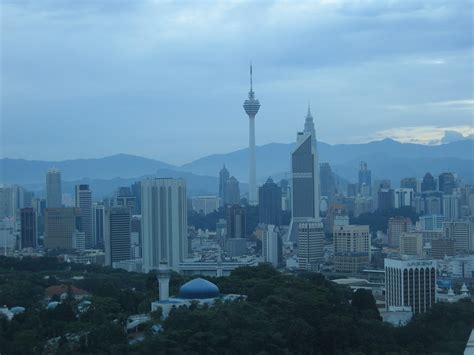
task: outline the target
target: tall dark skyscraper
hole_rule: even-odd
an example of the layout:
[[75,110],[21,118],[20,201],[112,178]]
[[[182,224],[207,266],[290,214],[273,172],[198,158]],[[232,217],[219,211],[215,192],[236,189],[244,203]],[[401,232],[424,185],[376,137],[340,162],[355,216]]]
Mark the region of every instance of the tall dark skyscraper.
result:
[[23,208],[20,210],[21,224],[21,248],[35,248],[37,245],[37,238],[36,213],[34,208],[29,207],[27,208]]
[[371,175],[371,170],[368,169],[368,167],[367,163],[362,161],[361,163],[360,161],[360,167],[358,175],[359,179],[358,184],[359,192],[361,192],[361,189],[364,184],[369,187],[369,193],[370,195],[372,186]]
[[226,195],[226,189],[227,181],[228,181],[230,177],[230,173],[229,172],[224,165],[222,169],[220,170],[219,175],[219,194],[221,206],[224,206],[227,200]]
[[259,189],[259,222],[279,226],[281,222],[282,196],[281,188],[269,177],[266,182]]
[[131,213],[129,208],[125,207],[114,207],[106,212],[105,246],[106,258],[106,264],[109,265],[116,261],[126,260],[130,259],[131,245]]
[[93,247],[93,240],[92,217],[92,192],[87,184],[75,185],[75,204],[76,208],[80,208],[80,211],[82,219],[82,230],[85,234],[85,248],[89,249]]
[[443,192],[445,194],[450,195],[453,193],[453,189],[456,187],[455,183],[455,179],[453,174],[449,172],[444,172],[446,173],[441,173],[438,178],[439,191]]
[[418,191],[417,186],[417,179],[414,177],[408,177],[402,179],[400,185],[401,188],[412,188],[415,193]]
[[394,189],[383,188],[378,190],[378,209],[381,211],[386,211],[394,208]]
[[94,244],[96,245],[103,246],[104,242],[104,236],[105,224],[104,226],[105,218],[105,206],[102,204],[95,204],[93,207],[93,236]]
[[321,196],[327,197],[329,205],[333,202],[336,189],[336,185],[335,178],[329,163],[320,163],[320,176],[321,192]]
[[232,238],[246,238],[246,217],[245,208],[239,205],[233,205],[227,207],[227,239]]
[[430,174],[432,173],[427,172],[424,176],[421,185],[421,192],[434,191],[436,191],[436,181],[432,175]]
[[46,195],[47,205],[46,203],[47,208],[58,208],[62,207],[62,199],[61,178],[61,174],[59,170],[55,169],[51,169],[47,171],[46,180]]
[[240,203],[240,192],[239,181],[233,176],[231,176],[227,181],[225,185],[225,205],[229,205],[238,204]]
[[141,215],[141,183],[142,182],[138,181],[133,184],[132,183],[131,189],[132,193],[135,198],[136,201],[135,212],[137,215]]

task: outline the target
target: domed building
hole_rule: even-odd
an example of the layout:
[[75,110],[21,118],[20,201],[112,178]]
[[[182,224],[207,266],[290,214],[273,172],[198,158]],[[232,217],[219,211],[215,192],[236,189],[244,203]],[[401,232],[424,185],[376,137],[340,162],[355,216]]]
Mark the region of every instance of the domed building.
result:
[[169,293],[169,283],[170,273],[168,268],[164,265],[160,265],[158,271],[159,293],[159,300],[151,303],[151,310],[155,311],[161,308],[162,310],[162,318],[165,319],[173,307],[177,308],[184,306],[189,306],[193,303],[200,305],[206,305],[210,306],[214,305],[215,301],[219,299],[223,302],[230,302],[242,300],[245,300],[247,296],[235,294],[221,294],[217,285],[205,279],[199,277],[187,282],[180,287],[178,295],[174,297],[168,297]]

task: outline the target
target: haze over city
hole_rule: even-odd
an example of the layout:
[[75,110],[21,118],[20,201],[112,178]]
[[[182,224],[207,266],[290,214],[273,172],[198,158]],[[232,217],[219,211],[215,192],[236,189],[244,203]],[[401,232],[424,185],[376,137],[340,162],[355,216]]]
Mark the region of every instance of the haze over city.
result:
[[37,354],[237,354],[474,354],[474,1],[461,0],[170,1],[166,0],[3,0],[0,9],[0,355]]
[[1,126],[2,132],[1,157],[46,160],[101,157],[119,153],[128,153],[161,160],[173,164],[182,164],[209,154],[229,152],[247,146],[247,126],[240,102],[248,90],[248,64],[251,59],[254,65],[254,86],[262,105],[256,124],[257,144],[294,142],[294,134],[311,101],[318,138],[325,143],[360,143],[389,137],[400,141],[427,144],[439,144],[448,130],[447,141],[474,134],[472,115],[472,75],[465,75],[472,70],[472,1],[310,1],[214,2],[124,1],[116,2],[86,1],[3,1],[1,7],[2,31]]

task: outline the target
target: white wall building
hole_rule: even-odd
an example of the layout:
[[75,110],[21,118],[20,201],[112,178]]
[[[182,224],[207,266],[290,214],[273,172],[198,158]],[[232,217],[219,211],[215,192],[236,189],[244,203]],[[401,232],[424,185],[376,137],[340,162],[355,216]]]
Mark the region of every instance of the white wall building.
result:
[[199,213],[204,213],[202,214],[206,215],[213,212],[217,210],[220,206],[221,201],[219,197],[215,196],[200,196],[192,198],[192,206],[193,210]]
[[276,269],[282,261],[281,258],[282,243],[279,228],[274,225],[267,225],[265,230],[263,232],[262,248],[264,261],[272,264]]
[[394,189],[394,208],[398,208],[415,205],[414,204],[414,190],[411,188],[398,188]]
[[162,178],[155,178],[141,181],[142,225],[142,243],[143,265],[145,272],[158,268],[160,262],[166,260],[169,266],[173,270],[178,271],[180,261],[182,261],[187,254],[187,208],[186,185],[184,179]]
[[298,225],[298,254],[297,252],[299,269],[311,271],[317,271],[321,262],[324,260],[324,234],[323,223],[315,221],[313,222],[300,222]]
[[384,259],[385,266],[386,306],[388,310],[392,307],[411,307],[413,314],[424,313],[436,303],[436,288],[437,266],[436,261],[432,260],[412,260]]

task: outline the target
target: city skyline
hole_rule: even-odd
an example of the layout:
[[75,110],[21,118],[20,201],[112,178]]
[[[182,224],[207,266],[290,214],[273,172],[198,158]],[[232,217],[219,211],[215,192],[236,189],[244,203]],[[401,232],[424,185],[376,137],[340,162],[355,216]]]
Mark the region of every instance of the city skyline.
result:
[[[3,55],[2,70],[2,157],[42,160],[58,160],[82,157],[100,157],[123,152],[180,164],[208,154],[232,151],[246,146],[247,129],[241,109],[241,94],[247,90],[246,67],[250,58],[258,68],[259,98],[265,103],[256,125],[257,139],[260,145],[272,142],[291,142],[302,108],[309,99],[313,104],[319,137],[327,143],[347,143],[362,142],[389,137],[407,142],[438,143],[448,131],[445,141],[473,134],[472,113],[472,84],[466,74],[472,61],[472,38],[469,34],[471,4],[467,2],[395,2],[390,5],[368,2],[356,6],[337,2],[301,2],[297,7],[280,2],[261,3],[251,14],[247,3],[203,3],[198,6],[145,2],[126,4],[112,8],[104,4],[73,4],[63,7],[48,3],[35,4],[6,2],[2,4],[2,16],[7,30],[2,38]],[[89,129],[71,139],[70,129],[77,121]],[[30,66],[19,58],[34,57],[36,65]],[[257,28],[253,17],[257,12],[263,27]],[[89,31],[75,32],[88,27],[100,36],[90,37]],[[20,46],[26,40],[43,45]],[[217,45],[221,50],[213,56],[208,55]],[[177,146],[174,137],[181,135],[183,143]],[[123,132],[133,132],[132,139],[123,137]],[[156,16],[155,26],[149,24],[150,16]],[[32,138],[38,134],[45,138],[40,141]],[[249,35],[255,35],[255,41],[246,41]],[[89,54],[77,59],[76,52]],[[206,22],[198,20],[209,12]]]

